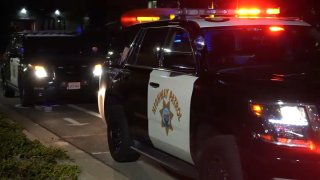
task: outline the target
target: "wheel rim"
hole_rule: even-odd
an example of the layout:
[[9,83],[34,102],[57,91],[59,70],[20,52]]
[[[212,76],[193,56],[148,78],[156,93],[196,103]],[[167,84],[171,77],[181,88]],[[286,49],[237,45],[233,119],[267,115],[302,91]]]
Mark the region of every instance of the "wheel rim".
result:
[[111,139],[114,149],[115,153],[116,152],[120,151],[120,148],[122,144],[121,131],[121,129],[117,127],[113,128],[112,128],[110,132],[110,135]]
[[228,180],[229,178],[229,174],[222,160],[218,159],[213,159],[208,162],[206,169],[206,174],[207,178],[205,179],[211,179],[224,180]]

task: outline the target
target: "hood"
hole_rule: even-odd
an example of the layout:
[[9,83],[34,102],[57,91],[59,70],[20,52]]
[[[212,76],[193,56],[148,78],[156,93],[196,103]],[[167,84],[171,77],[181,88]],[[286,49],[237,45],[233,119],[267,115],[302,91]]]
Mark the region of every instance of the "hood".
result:
[[33,64],[43,65],[49,67],[57,68],[58,67],[69,67],[90,66],[94,66],[94,65],[102,62],[102,60],[103,59],[90,56],[78,55],[72,55],[68,56],[64,55],[63,56],[56,55],[54,56],[38,56],[28,59],[28,63]]
[[268,66],[257,66],[255,67],[246,67],[222,70],[217,73],[218,80],[221,86],[230,88],[237,91],[242,94],[248,98],[253,100],[268,101],[277,101],[279,100],[293,102],[320,102],[320,69],[316,69],[288,68],[284,68]]

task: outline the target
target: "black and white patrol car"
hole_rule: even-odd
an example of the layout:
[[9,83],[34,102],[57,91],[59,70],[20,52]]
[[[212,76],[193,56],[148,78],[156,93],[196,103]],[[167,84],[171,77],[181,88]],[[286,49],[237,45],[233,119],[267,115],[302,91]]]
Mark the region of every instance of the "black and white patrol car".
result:
[[174,20],[139,24],[125,29],[119,40],[122,44],[121,55],[105,65],[100,82],[99,99],[99,110],[107,124],[109,146],[112,157],[119,162],[137,161],[140,154],[150,157],[184,175],[202,179],[270,179],[276,177],[284,178],[319,179],[317,173],[320,167],[320,44],[319,32],[305,22],[296,18],[262,17],[234,17],[225,10],[210,17],[203,17],[200,10],[191,13],[198,16],[179,16]]
[[97,52],[97,47],[93,47],[92,50],[87,47],[85,41],[78,35],[73,33],[56,31],[39,31],[35,32],[20,32],[12,35],[5,54],[4,62],[0,66],[0,74],[2,81],[4,97],[13,97],[18,92],[23,106],[30,106],[36,103],[43,102],[54,99],[62,95],[85,96],[89,96],[96,97],[96,92],[98,88],[98,83],[101,70],[100,58],[95,55],[95,49]]

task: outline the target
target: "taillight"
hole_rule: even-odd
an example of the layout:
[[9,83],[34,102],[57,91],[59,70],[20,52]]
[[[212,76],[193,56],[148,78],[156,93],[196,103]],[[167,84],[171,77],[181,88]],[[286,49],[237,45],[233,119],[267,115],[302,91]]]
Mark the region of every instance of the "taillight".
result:
[[250,111],[259,119],[263,121],[261,123],[265,131],[255,134],[255,137],[269,143],[275,144],[281,146],[296,148],[300,148],[308,150],[313,152],[320,153],[317,142],[320,138],[320,129],[319,116],[315,106],[306,105],[302,104],[288,104],[282,102],[278,103],[271,104],[261,103],[250,103]]

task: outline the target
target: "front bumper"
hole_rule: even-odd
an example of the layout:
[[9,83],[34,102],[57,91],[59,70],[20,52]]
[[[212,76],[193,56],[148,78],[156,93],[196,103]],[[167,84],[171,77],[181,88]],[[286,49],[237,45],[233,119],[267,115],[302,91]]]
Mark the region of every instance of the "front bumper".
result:
[[76,97],[87,98],[96,98],[96,94],[98,90],[99,80],[98,78],[89,81],[87,80],[81,80],[71,81],[74,82],[79,82],[80,84],[80,88],[78,89],[70,89],[68,88],[68,84],[72,82],[64,81],[57,82],[51,81],[39,81],[33,84],[33,92],[36,101],[39,102],[47,101],[52,101],[56,100],[61,97],[73,97],[78,98]]

